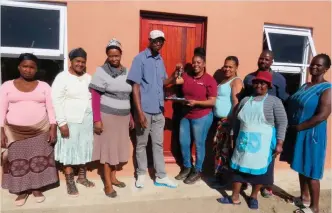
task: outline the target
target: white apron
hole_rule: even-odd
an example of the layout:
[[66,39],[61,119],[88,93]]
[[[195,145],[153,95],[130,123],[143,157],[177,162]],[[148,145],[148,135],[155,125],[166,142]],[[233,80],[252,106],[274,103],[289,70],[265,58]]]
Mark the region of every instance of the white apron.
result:
[[240,121],[240,130],[236,142],[236,146],[230,162],[232,168],[241,172],[250,174],[255,175],[261,175],[266,173],[268,167],[271,162],[272,158],[272,152],[275,148],[276,144],[276,135],[275,128],[266,121],[264,114],[264,102],[267,98],[268,94],[260,101],[254,101],[252,96],[247,101],[238,114],[238,118]]

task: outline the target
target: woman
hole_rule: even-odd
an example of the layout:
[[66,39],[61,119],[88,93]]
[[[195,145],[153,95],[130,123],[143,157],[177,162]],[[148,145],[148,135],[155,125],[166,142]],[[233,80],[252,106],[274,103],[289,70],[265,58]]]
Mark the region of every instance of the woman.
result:
[[[192,61],[193,71],[192,73],[183,73],[182,76],[178,76],[176,80],[176,84],[183,84],[182,89],[183,94],[186,101],[183,110],[183,117],[180,122],[180,144],[183,161],[183,167],[180,172],[175,178],[179,181],[184,179],[184,183],[189,184],[193,184],[201,178],[202,168],[205,156],[205,144],[208,132],[213,120],[213,114],[212,110],[215,104],[217,93],[217,84],[213,77],[206,73],[205,68],[205,50],[202,48],[196,48]],[[196,160],[195,167],[192,169],[191,154],[191,135],[193,135],[193,140],[195,141],[196,149]]]
[[327,119],[331,113],[331,89],[332,85],[323,78],[325,74],[331,66],[331,60],[329,56],[325,54],[318,54],[312,60],[309,69],[311,76],[311,81],[305,84],[293,95],[289,98],[287,112],[290,125],[284,146],[284,151],[281,156],[281,161],[286,161],[290,164],[292,169],[299,173],[299,177],[301,192],[301,199],[304,205],[309,206],[309,209],[303,210],[299,209],[295,212],[310,212],[319,213],[319,208],[320,180],[323,177],[327,140],[326,134],[327,130]]
[[216,160],[216,168],[215,173],[217,176],[221,176],[225,170],[228,171],[228,168],[231,148],[232,148],[230,131],[232,124],[232,112],[236,111],[236,107],[239,102],[240,94],[243,88],[243,83],[241,79],[237,75],[237,71],[239,64],[239,59],[235,56],[228,56],[225,60],[224,65],[222,68],[223,75],[220,83],[217,88],[218,92],[216,103],[214,110],[214,114],[218,121],[217,126],[216,134],[214,138],[214,148]]
[[130,156],[129,151],[130,146],[129,133],[129,125],[133,128],[133,122],[130,113],[130,96],[132,89],[131,85],[126,82],[128,73],[126,68],[121,64],[122,48],[120,42],[115,39],[112,39],[107,46],[106,49],[107,60],[103,66],[97,68],[97,70],[93,76],[90,86],[92,94],[93,112],[95,138],[93,152],[93,160],[99,160],[101,164],[104,164],[104,177],[103,177],[105,186],[104,191],[106,196],[114,198],[117,194],[112,185],[122,188],[126,187],[125,183],[119,181],[116,177],[116,171],[120,169],[128,160]]
[[230,166],[234,171],[232,193],[232,197],[224,197],[218,200],[224,204],[240,204],[239,195],[241,189],[242,183],[250,183],[253,187],[252,192],[248,201],[249,208],[254,209],[258,209],[258,204],[257,195],[263,185],[272,185],[273,181],[274,157],[281,153],[287,126],[287,117],[281,100],[274,96],[268,95],[268,89],[271,88],[272,80],[272,74],[269,72],[259,72],[252,81],[254,91],[254,95],[244,98],[240,103],[236,114],[238,119],[234,128],[234,132],[237,137],[233,154],[230,162]]
[[51,98],[51,89],[49,85],[44,82],[35,79],[38,61],[37,57],[29,53],[24,53],[19,56],[19,62],[18,69],[21,76],[17,79],[5,82],[0,88],[0,93],[1,111],[0,115],[1,137],[1,147],[8,149],[4,154],[8,154],[4,160],[3,170],[2,187],[9,190],[9,192],[19,195],[15,201],[16,206],[20,206],[24,205],[30,193],[34,195],[36,203],[40,203],[44,201],[45,197],[42,192],[43,187],[56,183],[58,180],[57,171],[55,167],[54,154],[52,145],[56,140],[56,124]]
[[93,122],[91,102],[91,95],[89,91],[89,85],[92,77],[86,73],[86,66],[87,54],[81,47],[73,50],[69,53],[69,57],[71,64],[68,72],[62,72],[58,74],[53,83],[52,88],[52,98],[55,110],[56,118],[58,126],[58,140],[55,146],[55,160],[63,164],[67,187],[67,192],[69,196],[77,197],[79,193],[74,181],[74,167],[79,168],[76,182],[85,186],[86,187],[93,187],[94,183],[88,180],[86,176],[86,164],[92,160],[93,138]]

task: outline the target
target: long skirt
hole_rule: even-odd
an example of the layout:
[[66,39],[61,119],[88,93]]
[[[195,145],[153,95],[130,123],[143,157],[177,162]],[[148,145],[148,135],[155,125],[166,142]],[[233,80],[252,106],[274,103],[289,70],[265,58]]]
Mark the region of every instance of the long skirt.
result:
[[230,124],[228,119],[226,118],[222,118],[218,120],[216,133],[214,139],[214,145],[213,149],[215,154],[215,175],[221,175],[229,171],[229,164],[231,156],[231,147]]
[[10,193],[17,194],[28,190],[39,189],[48,185],[56,183],[58,180],[58,176],[57,171],[55,165],[53,148],[47,141],[50,133],[44,133],[34,137],[14,142],[9,146],[8,151],[8,161],[4,162],[3,169],[2,188],[8,189]]
[[266,173],[261,175],[254,175],[241,172],[234,170],[233,179],[232,177],[232,182],[250,183],[252,185],[260,185],[258,184],[267,185],[273,185],[274,181],[274,160],[273,158],[270,164]]
[[59,129],[57,136],[58,140],[55,146],[55,160],[65,165],[82,165],[92,161],[93,139],[93,118],[91,110],[86,110],[82,123],[68,123],[69,133],[69,138],[63,138]]
[[119,163],[123,163],[127,162],[130,156],[129,153],[130,146],[129,129],[130,115],[122,116],[115,115],[103,113],[101,113],[101,117],[103,124],[103,131],[101,135],[96,135],[95,133],[94,140],[93,150],[92,161],[99,160],[101,164],[118,165]]

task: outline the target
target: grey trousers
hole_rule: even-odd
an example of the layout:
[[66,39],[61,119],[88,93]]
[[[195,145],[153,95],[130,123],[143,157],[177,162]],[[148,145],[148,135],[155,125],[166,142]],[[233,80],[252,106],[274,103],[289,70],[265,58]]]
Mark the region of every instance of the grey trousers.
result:
[[148,163],[147,158],[146,148],[148,143],[149,135],[151,136],[152,148],[154,167],[156,171],[156,177],[161,178],[166,177],[165,166],[163,151],[163,144],[164,132],[165,118],[162,113],[158,114],[151,115],[151,114],[144,113],[146,117],[147,121],[147,128],[145,129],[141,128],[140,124],[136,123],[136,137],[137,141],[136,148],[136,158],[138,166],[137,171],[137,175],[144,175],[146,172]]

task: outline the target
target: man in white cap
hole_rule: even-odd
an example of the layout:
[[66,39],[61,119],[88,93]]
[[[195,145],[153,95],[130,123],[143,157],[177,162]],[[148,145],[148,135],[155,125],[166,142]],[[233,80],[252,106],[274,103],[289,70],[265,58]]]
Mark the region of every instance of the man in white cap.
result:
[[149,46],[143,51],[138,54],[134,59],[127,79],[133,84],[133,98],[135,106],[136,136],[137,142],[136,146],[137,172],[136,188],[144,188],[145,175],[147,168],[147,160],[146,147],[148,142],[149,134],[151,137],[154,167],[156,172],[156,178],[154,184],[157,186],[164,186],[176,189],[177,185],[167,177],[165,170],[165,164],[163,152],[163,134],[165,122],[165,118],[163,114],[164,108],[164,95],[163,86],[171,83],[174,81],[174,77],[168,78],[163,60],[159,53],[165,41],[165,37],[163,32],[159,30],[154,30],[150,32],[149,39]]

